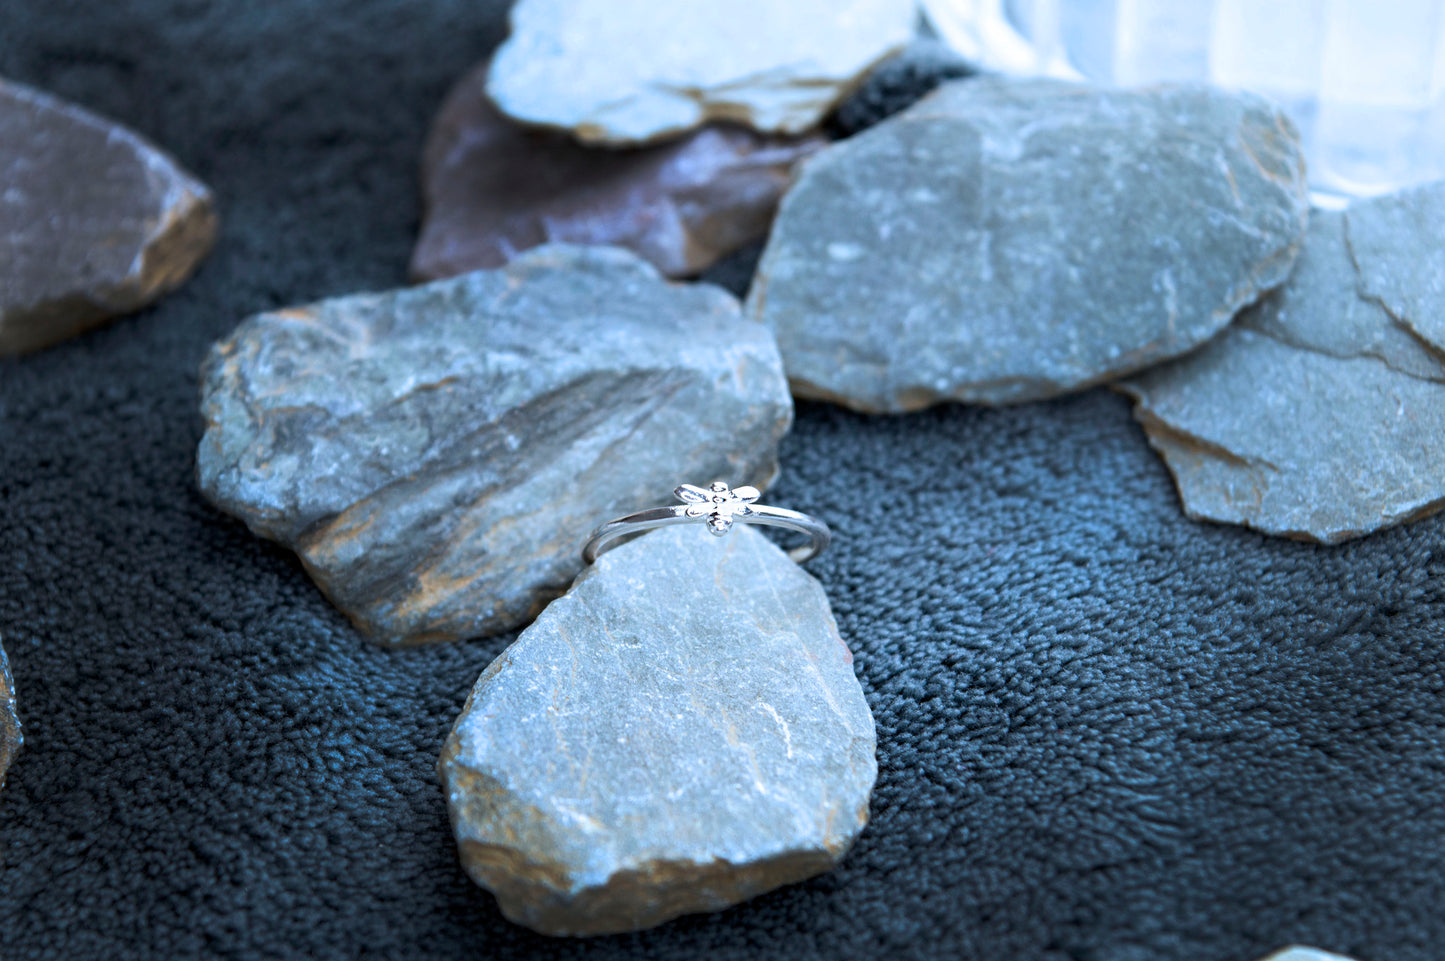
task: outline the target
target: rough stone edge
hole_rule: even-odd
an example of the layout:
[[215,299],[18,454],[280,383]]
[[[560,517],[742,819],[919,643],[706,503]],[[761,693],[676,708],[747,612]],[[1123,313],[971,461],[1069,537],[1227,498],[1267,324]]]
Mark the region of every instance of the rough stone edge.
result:
[[[0,736],[0,789],[3,789],[9,768],[24,744],[24,732],[17,712],[6,710],[7,717],[0,717],[0,734],[13,734],[13,742],[7,743],[8,738]],[[3,647],[0,645],[0,690],[6,692],[13,705],[16,701],[13,677],[8,664],[8,657]]]
[[[1360,298],[1378,307],[1388,315],[1394,323],[1408,334],[1425,350],[1445,367],[1445,343],[1439,342],[1413,318],[1404,315],[1397,304],[1392,305],[1385,293],[1375,288],[1367,277],[1352,235],[1353,227],[1352,211],[1348,208],[1342,212],[1341,221],[1345,248],[1355,275],[1355,288]],[[1404,188],[1396,193],[1373,199],[1383,200],[1392,197],[1409,196],[1438,185],[1433,183]]]
[[[408,284],[418,285],[456,277],[458,273],[433,274],[421,269],[420,253],[438,232],[436,221],[439,208],[432,188],[435,178],[426,175],[441,168],[453,125],[443,125],[472,96],[485,96],[485,81],[493,56],[476,63],[452,85],[431,119],[418,167],[418,175],[421,186],[421,217],[407,265]],[[797,156],[786,171],[786,182],[777,195],[763,232],[743,242],[730,244],[715,254],[711,262],[700,268],[680,271],[667,268],[644,255],[642,251],[615,241],[597,246],[615,246],[630,251],[650,264],[669,282],[694,282],[721,287],[739,301],[740,313],[742,297],[723,281],[713,279],[711,273],[721,265],[726,273],[731,261],[755,247],[760,251],[782,198],[796,181],[803,164],[831,144],[833,139],[826,130],[817,127],[787,136],[763,134],[744,126],[751,136],[758,138],[759,153],[804,145],[814,136],[808,149]],[[503,270],[511,261],[537,247],[557,245],[578,245],[577,241],[549,240],[535,246],[523,249],[502,264],[471,269]],[[682,137],[703,133],[711,125],[719,128],[738,127],[734,124],[704,125],[685,132]],[[677,142],[669,140],[636,149],[662,151]],[[556,129],[523,124],[531,130],[556,134]],[[513,120],[488,99],[491,108],[504,120]],[[472,89],[480,79],[481,93]],[[776,143],[792,138],[792,144]],[[775,144],[763,143],[769,137]]]
[[[1334,546],[1381,531],[1423,520],[1445,509],[1445,495],[1411,505],[1393,517],[1367,530],[1344,528],[1320,534],[1311,531],[1265,525],[1241,510],[1229,517],[1202,512],[1189,502],[1176,467],[1176,460],[1186,448],[1244,469],[1273,468],[1271,464],[1257,464],[1221,446],[1166,422],[1148,409],[1147,391],[1140,385],[1122,378],[1108,386],[1133,402],[1133,418],[1140,424],[1151,447],[1161,458],[1169,472],[1183,513],[1191,520],[1248,528],[1262,534],[1307,543]],[[1397,326],[1416,340],[1422,348],[1445,364],[1445,352],[1415,327],[1411,320],[1392,311],[1380,296],[1369,289],[1350,235],[1348,210],[1343,213],[1340,223],[1345,250],[1354,274],[1354,288],[1359,299],[1376,306]],[[1257,303],[1276,288],[1259,290],[1254,300],[1240,308],[1235,316]],[[1205,344],[1218,343],[1234,329],[1233,321]],[[1360,354],[1356,359],[1374,361],[1395,370],[1385,359]],[[1304,352],[1307,348],[1279,342],[1288,349]],[[1288,283],[1293,262],[1279,286]],[[1297,246],[1302,249],[1306,239],[1303,235]],[[1306,232],[1310,209],[1306,206]],[[1325,355],[1340,361],[1352,359]],[[1396,371],[1401,376],[1414,376],[1402,371]]]
[[[566,869],[554,863],[527,858],[514,849],[460,836],[458,829],[466,806],[452,804],[452,781],[461,781],[474,797],[497,791],[489,777],[458,764],[459,742],[450,734],[437,765],[460,863],[467,876],[494,899],[500,912],[510,921],[549,936],[580,937],[631,932],[653,927],[685,915],[723,910],[783,886],[807,880],[835,867],[852,847],[868,822],[868,800],[863,801],[858,831],[836,850],[824,848],[783,852],[752,862],[741,870],[723,858],[705,864],[659,858],[610,874],[602,884],[570,889],[565,883]],[[644,901],[638,894],[648,895],[648,909],[624,911],[623,906]],[[660,896],[668,885],[678,886],[668,896]],[[529,910],[516,910],[517,903],[533,905]],[[469,713],[471,696],[458,719]]]
[[[198,366],[197,401],[203,424],[193,471],[194,486],[208,505],[244,525],[251,534],[294,554],[311,581],[331,605],[367,640],[383,648],[398,649],[491,636],[528,627],[554,601],[565,594],[576,580],[592,568],[585,568],[565,584],[544,585],[523,615],[516,617],[498,613],[467,634],[438,629],[402,635],[380,630],[361,613],[345,608],[320,572],[308,561],[301,538],[293,545],[270,523],[283,516],[283,511],[242,508],[239,502],[203,481],[200,460],[220,422],[208,414],[214,370],[224,367],[225,356],[234,351],[240,329],[269,317],[312,313],[333,301],[411,294],[430,285],[465,284],[466,273],[413,285],[333,295],[302,304],[262,310],[244,317],[231,332],[211,344]],[[497,273],[530,269],[534,261],[545,268],[550,258],[577,251],[585,252],[590,262],[612,269],[626,267],[665,287],[680,287],[733,306],[736,321],[757,323],[743,314],[740,299],[724,287],[707,281],[682,281],[669,277],[636,252],[620,246],[549,243],[525,251],[508,263],[484,272]],[[796,406],[787,385],[781,354],[771,330],[760,324],[778,371],[783,377],[781,398],[786,409],[766,463],[766,474],[751,482],[765,491],[775,484],[782,471],[778,447],[791,431],[796,419]],[[353,502],[334,516],[355,507]]]
[[[1171,89],[1193,89],[1239,101],[1245,110],[1250,100],[1273,117],[1277,126],[1296,141],[1298,155],[1295,200],[1297,228],[1293,239],[1257,262],[1252,270],[1227,292],[1225,299],[1210,315],[1224,319],[1213,335],[1183,349],[1142,361],[1134,360],[1048,393],[1029,392],[1028,383],[1056,383],[1027,377],[972,383],[971,388],[1008,384],[1016,387],[1015,395],[1005,399],[979,398],[964,390],[942,392],[922,387],[911,389],[886,406],[839,394],[785,369],[791,391],[796,399],[831,403],[857,413],[884,416],[915,413],[940,404],[954,402],[989,407],[1046,401],[1101,387],[1118,387],[1118,381],[1185,356],[1222,337],[1231,327],[1235,318],[1288,281],[1305,243],[1309,223],[1310,205],[1303,149],[1296,126],[1282,108],[1266,98],[1247,91],[1225,92],[1202,84],[1176,83],[1159,85]],[[989,80],[1007,84],[1011,79],[997,74],[976,74],[945,79],[909,106],[813,154],[794,170],[793,188],[808,174],[808,168],[831,150],[868,135],[883,124],[907,119],[913,111],[926,109],[930,100],[945,90]],[[775,232],[770,232],[741,303],[745,317],[773,329],[766,317],[768,275]],[[780,223],[797,192],[792,188],[781,199],[773,223]],[[1128,361],[1131,353],[1120,353],[1120,361]],[[1093,88],[1098,92],[1110,92],[1109,88]]]
[[[492,65],[488,67],[485,90],[498,112],[523,127],[567,134],[586,147],[626,149],[660,145],[711,123],[729,123],[746,128],[762,135],[797,136],[820,129],[840,105],[860,89],[879,66],[907,49],[918,38],[921,12],[915,6],[912,33],[864,64],[851,80],[837,82],[834,91],[809,122],[763,129],[749,123],[746,111],[727,101],[711,101],[690,91],[678,88],[673,93],[687,95],[697,108],[692,121],[659,130],[649,137],[611,137],[603,128],[590,124],[572,127],[542,118],[518,115],[505,110],[492,92]],[[503,49],[512,43],[516,30],[514,18],[517,3],[508,14],[508,34],[491,57],[493,66],[499,60]],[[821,85],[815,80],[806,85],[814,90]]]
[[[492,780],[456,761],[462,747],[456,733],[458,722],[470,713],[482,683],[501,671],[511,662],[510,646],[490,662],[473,684],[445,740],[435,769],[445,800],[454,842],[464,871],[472,881],[492,896],[504,918],[548,936],[582,937],[633,932],[661,925],[684,915],[723,910],[791,884],[802,882],[832,870],[848,855],[871,822],[873,792],[877,788],[876,745],[876,721],[867,705],[873,740],[874,775],[857,811],[858,828],[836,849],[824,848],[787,853],[756,861],[733,889],[739,893],[734,897],[678,899],[645,916],[630,915],[625,922],[584,926],[558,922],[570,912],[565,905],[579,901],[577,894],[570,895],[559,880],[566,872],[550,862],[527,861],[498,846],[461,838],[458,828],[463,808],[453,802],[450,777],[453,772],[470,781]],[[661,859],[649,862],[646,867],[616,873],[607,879],[621,877],[631,881],[654,867],[677,872],[678,877],[689,878],[690,894],[717,891],[708,878],[739,877],[722,858],[706,866]],[[544,894],[550,903],[542,911],[530,915],[511,911],[500,891],[525,892],[524,898]],[[852,651],[842,636],[824,587],[813,577],[834,635],[844,649],[849,666],[853,661]],[[528,880],[515,881],[516,871],[489,872],[477,862],[524,864]],[[782,878],[760,887],[755,878],[790,862],[791,868]],[[593,891],[592,902],[605,906],[614,895],[593,887],[582,890],[583,901]],[[567,590],[599,572],[598,565],[585,566]],[[768,547],[785,556],[784,550],[760,533],[752,532]],[[645,539],[645,535],[619,545],[619,551]],[[488,882],[493,876],[507,883],[494,885]]]
[[11,342],[9,347],[0,346],[0,356],[24,353],[48,347],[96,327],[118,315],[134,312],[183,284],[215,246],[219,222],[210,188],[185,169],[171,153],[119,122],[24,84],[0,78],[0,92],[62,114],[77,122],[129,143],[139,157],[146,159],[150,178],[171,180],[163,202],[164,218],[156,222],[124,280],[98,298],[72,295],[12,309],[0,317],[0,337]]
[[1169,472],[1182,512],[1192,521],[1246,528],[1263,535],[1306,543],[1334,546],[1379,532],[1425,519],[1445,509],[1445,495],[1410,506],[1394,516],[1369,529],[1343,528],[1322,533],[1267,524],[1251,513],[1241,509],[1227,515],[1223,512],[1211,513],[1201,509],[1186,494],[1177,462],[1190,453],[1203,458],[1211,458],[1242,471],[1274,470],[1273,464],[1253,461],[1213,442],[1165,421],[1148,408],[1147,392],[1132,382],[1123,381],[1110,386],[1114,391],[1134,401],[1133,417],[1140,425],[1151,448],[1157,453]]

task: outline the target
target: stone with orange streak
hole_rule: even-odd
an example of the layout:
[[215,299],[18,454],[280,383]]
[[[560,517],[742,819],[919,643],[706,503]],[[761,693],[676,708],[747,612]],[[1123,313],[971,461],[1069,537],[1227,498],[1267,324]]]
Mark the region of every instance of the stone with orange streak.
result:
[[736,299],[714,286],[669,284],[649,265],[622,249],[552,246],[532,251],[505,267],[403,290],[357,295],[257,315],[214,347],[202,370],[202,410],[207,425],[197,458],[200,489],[215,505],[245,521],[255,533],[294,548],[321,590],[369,636],[385,644],[407,644],[497,633],[525,624],[579,572],[581,547],[592,527],[614,516],[651,505],[681,482],[716,478],[765,487],[777,473],[776,444],[791,422],[792,408],[774,341],[766,328],[742,318]]

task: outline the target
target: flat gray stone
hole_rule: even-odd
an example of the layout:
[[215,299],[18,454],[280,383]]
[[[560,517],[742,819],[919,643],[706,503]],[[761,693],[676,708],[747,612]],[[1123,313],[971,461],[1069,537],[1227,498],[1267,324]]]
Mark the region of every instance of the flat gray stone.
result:
[[1235,312],[1286,277],[1302,240],[1308,207],[1298,135],[1283,114],[1260,98],[1199,87],[1156,87],[1135,91],[1101,90],[1053,81],[980,78],[948,82],[913,107],[811,158],[781,207],[748,299],[747,312],[775,330],[795,393],[871,412],[907,412],[949,399],[988,403],[1024,402],[1082,389],[1187,352],[1221,331]]
[[797,134],[811,129],[860,82],[871,66],[907,44],[915,30],[918,16],[913,0],[736,0],[728,2],[658,4],[655,0],[520,0],[511,10],[511,35],[496,53],[487,90],[500,109],[518,121],[568,130],[585,144],[633,145],[663,140],[712,121],[734,121],[762,132]]
[[0,646],[0,788],[3,788],[7,771],[23,741],[23,737],[16,706],[16,696],[5,650]]
[[[1191,517],[1243,524],[1270,534],[1333,543],[1433,513],[1445,504],[1445,364],[1437,352],[1372,299],[1363,295],[1346,240],[1347,224],[1382,201],[1360,201],[1346,214],[1315,210],[1303,253],[1287,285],[1241,315],[1231,330],[1192,355],[1119,384],[1137,400],[1136,416],[1172,471],[1186,511]],[[1415,259],[1414,238],[1402,237],[1398,257]],[[1400,289],[1409,298],[1420,294],[1407,284]]]
[[484,96],[486,63],[469,73],[451,92],[434,123],[423,157],[423,191],[427,210],[410,269],[414,278],[429,280],[502,265],[521,252],[549,242],[622,246],[634,251],[669,276],[695,276],[725,256],[767,235],[779,199],[790,184],[793,165],[827,143],[818,132],[795,137],[767,137],[735,125],[712,124],[667,144],[635,150],[592,150],[559,133],[522,128],[501,115]]
[[648,507],[683,479],[707,476],[764,487],[776,473],[776,445],[791,423],[792,409],[774,342],[765,328],[741,318],[736,299],[715,287],[666,284],[652,267],[620,249],[553,247],[531,251],[507,267],[404,290],[346,297],[254,316],[213,349],[201,372],[205,432],[198,455],[199,487],[210,500],[258,533],[295,549],[322,590],[367,633],[384,644],[460,638],[506,630],[526,622],[579,571],[579,550],[592,527],[618,514]]
[[0,355],[29,351],[61,341],[115,316],[137,310],[183,282],[210,249],[216,233],[216,219],[209,191],[169,156],[139,136],[92,113],[25,86],[0,80]]
[[822,587],[761,534],[740,524],[720,539],[699,525],[656,530],[605,555],[483,672],[444,748],[439,768],[463,865],[474,881],[492,891],[507,918],[550,935],[589,935],[640,929],[689,912],[712,911],[826,870],[840,860],[864,825],[876,772],[874,724]]
[[1434,182],[1351,207],[1347,221],[1349,243],[1361,277],[1361,291],[1382,304],[1400,323],[1445,355],[1445,182]]

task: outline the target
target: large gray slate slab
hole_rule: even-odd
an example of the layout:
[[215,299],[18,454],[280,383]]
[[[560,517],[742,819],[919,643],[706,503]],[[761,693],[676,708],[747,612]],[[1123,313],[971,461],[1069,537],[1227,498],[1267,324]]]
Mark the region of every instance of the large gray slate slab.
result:
[[656,0],[520,0],[511,10],[511,35],[496,53],[487,90],[500,109],[518,121],[568,130],[585,144],[633,145],[666,139],[711,121],[733,121],[763,132],[797,134],[817,126],[828,111],[859,84],[871,66],[904,46],[915,32],[917,13],[913,0],[737,0],[730,2],[673,3]]
[[827,142],[818,132],[792,137],[764,136],[734,124],[714,124],[657,147],[627,150],[585,148],[561,133],[522,128],[501,115],[484,96],[485,63],[465,76],[450,93],[433,126],[423,155],[422,174],[426,213],[410,269],[416,279],[437,279],[475,269],[499,267],[521,252],[549,242],[618,245],[634,251],[671,277],[699,274],[722,257],[765,236],[795,164]]
[[580,570],[579,550],[592,527],[618,514],[648,506],[683,479],[708,476],[765,487],[776,473],[776,444],[791,423],[792,409],[774,342],[764,327],[741,319],[735,298],[710,285],[668,285],[650,266],[619,248],[544,247],[523,256],[503,270],[477,272],[411,289],[346,297],[255,316],[213,348],[201,371],[205,432],[198,455],[200,489],[218,507],[244,520],[253,531],[295,549],[322,590],[370,636],[388,644],[459,638],[509,629],[527,621]]
[[[1407,316],[1395,317],[1364,292],[1347,240],[1357,219],[1372,221],[1385,201],[1359,201],[1346,214],[1315,210],[1303,254],[1288,284],[1242,315],[1229,331],[1194,354],[1119,384],[1137,400],[1136,416],[1173,473],[1186,513],[1197,518],[1244,524],[1267,533],[1332,543],[1431,514],[1445,504],[1445,364],[1438,349],[1419,337]],[[1430,283],[1428,271],[1412,272],[1410,264],[1435,255],[1414,236],[1401,235],[1390,265],[1398,277]],[[1407,279],[1398,288],[1404,302],[1416,303],[1425,293]]]
[[27,351],[56,343],[115,316],[137,310],[183,282],[212,247],[217,223],[209,190],[162,151],[134,133],[81,108],[22,85],[0,79],[0,355]]
[[5,651],[0,646],[0,788],[4,785],[6,774],[23,741],[22,731],[17,711],[14,685]]
[[505,916],[547,934],[600,934],[648,927],[684,913],[719,909],[778,886],[820,873],[840,860],[865,824],[876,771],[874,723],[822,587],[762,535],[741,525],[720,539],[698,525],[656,531],[607,553],[487,668],[478,681],[442,752],[440,770],[463,865],[474,880],[494,893]]
[[1098,384],[1193,349],[1220,331],[1237,310],[1285,278],[1295,257],[1308,215],[1304,172],[1297,134],[1283,114],[1260,98],[1194,86],[1102,91],[1053,81],[982,78],[949,82],[907,110],[815,156],[784,200],[748,298],[747,311],[776,331],[795,393],[871,412],[912,411],[946,399],[1000,404],[1038,399]]

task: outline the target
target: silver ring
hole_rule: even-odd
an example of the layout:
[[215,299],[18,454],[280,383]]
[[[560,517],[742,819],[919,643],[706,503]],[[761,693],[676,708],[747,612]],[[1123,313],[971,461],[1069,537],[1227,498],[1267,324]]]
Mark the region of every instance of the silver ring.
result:
[[602,525],[593,532],[582,552],[584,563],[591,564],[605,551],[619,545],[621,539],[654,528],[678,524],[705,522],[713,535],[723,536],[737,523],[755,524],[788,529],[809,536],[809,543],[788,550],[789,557],[800,564],[811,559],[824,550],[831,540],[831,531],[824,522],[800,512],[756,504],[760,491],[751,485],[732,489],[723,481],[715,481],[707,489],[685,483],[673,491],[683,505],[650,509],[623,516]]

